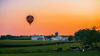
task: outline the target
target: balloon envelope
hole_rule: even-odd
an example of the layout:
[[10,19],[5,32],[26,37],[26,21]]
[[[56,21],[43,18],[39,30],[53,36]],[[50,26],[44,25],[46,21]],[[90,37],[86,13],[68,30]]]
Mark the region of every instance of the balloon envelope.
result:
[[34,17],[31,15],[30,15],[26,17],[27,22],[30,24],[34,21]]

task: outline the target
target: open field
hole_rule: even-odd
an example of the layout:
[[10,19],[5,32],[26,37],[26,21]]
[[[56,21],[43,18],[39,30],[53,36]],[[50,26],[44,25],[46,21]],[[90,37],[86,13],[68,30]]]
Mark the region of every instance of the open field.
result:
[[[38,41],[24,40],[0,40],[0,45],[4,45],[4,46],[9,45],[13,46],[11,45],[29,45],[28,47],[23,47],[25,46],[19,47],[0,47],[0,56],[33,56],[31,55],[38,56],[42,56],[40,55],[47,56],[68,56],[66,55],[70,56],[74,56],[72,55],[77,56],[100,56],[100,54],[99,50],[88,51],[85,53],[80,52],[82,51],[66,51],[72,46],[80,46],[80,47],[82,46],[78,43],[70,43],[56,44],[52,45],[38,46],[29,46],[35,44],[43,44],[52,43],[56,43],[59,41]],[[57,48],[62,48],[64,49],[60,52],[57,52],[57,50],[56,52]]]
[[40,44],[52,43],[59,42],[57,41],[43,41],[35,40],[37,41],[29,40],[0,40],[0,45],[27,45]]

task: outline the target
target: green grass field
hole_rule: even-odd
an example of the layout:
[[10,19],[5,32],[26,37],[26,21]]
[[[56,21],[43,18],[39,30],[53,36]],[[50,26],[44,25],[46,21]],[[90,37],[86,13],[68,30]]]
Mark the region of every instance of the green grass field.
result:
[[[80,51],[65,51],[68,49],[72,46],[80,46],[80,47],[82,46],[78,43],[66,43],[62,44],[54,45],[38,46],[34,46],[22,47],[0,47],[0,56],[33,56],[31,55],[36,56],[100,56],[100,52],[98,50],[88,51],[84,53],[83,53]],[[0,40],[0,45],[6,45],[4,46],[9,45],[27,45],[40,44],[55,43],[59,41],[39,41],[25,40]],[[64,49],[60,52],[56,52],[56,49],[60,47]]]
[[27,45],[40,44],[52,43],[59,42],[57,41],[41,41],[37,40],[39,41],[35,40],[37,41],[29,40],[0,40],[0,45]]

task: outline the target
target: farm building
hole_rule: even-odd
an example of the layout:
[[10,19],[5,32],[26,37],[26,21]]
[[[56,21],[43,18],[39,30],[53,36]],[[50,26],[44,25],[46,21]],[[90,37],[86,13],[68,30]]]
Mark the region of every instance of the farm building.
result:
[[69,41],[68,38],[70,37],[68,37],[56,36],[57,37],[52,37],[51,40],[60,40],[65,41]]
[[56,32],[55,35],[50,35],[46,36],[42,35],[33,35],[31,38],[31,40],[43,40],[54,41],[58,40],[65,41],[70,41],[68,39],[70,38],[67,36],[59,36],[58,32]]
[[42,35],[33,35],[31,38],[31,40],[45,40],[44,36]]
[[55,35],[50,37],[49,39],[53,41],[58,40],[65,41],[69,41],[68,38],[70,37],[66,36],[59,36],[58,32],[56,32]]

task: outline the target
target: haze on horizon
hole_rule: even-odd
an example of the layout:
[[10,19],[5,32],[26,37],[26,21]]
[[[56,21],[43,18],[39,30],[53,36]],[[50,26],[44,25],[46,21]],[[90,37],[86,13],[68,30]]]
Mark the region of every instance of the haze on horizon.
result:
[[[86,28],[90,28],[94,26],[96,26],[100,29],[99,27],[100,23],[100,0],[0,0],[0,35],[4,35],[8,34],[15,35],[28,35],[32,34],[32,35],[36,34],[40,34],[47,35],[55,33],[55,32],[59,32],[60,35],[73,35],[74,33],[75,32],[80,29]],[[27,23],[26,18],[27,15],[31,15],[30,14],[34,16],[35,18],[35,19],[32,25],[31,26]]]

